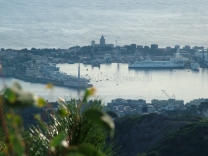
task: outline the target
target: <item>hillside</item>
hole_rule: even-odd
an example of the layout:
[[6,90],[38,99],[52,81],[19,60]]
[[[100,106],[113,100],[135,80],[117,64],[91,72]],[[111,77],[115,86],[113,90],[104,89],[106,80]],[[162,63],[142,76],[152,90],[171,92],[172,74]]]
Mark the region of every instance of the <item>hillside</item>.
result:
[[203,156],[207,156],[208,154],[208,120],[204,120],[195,123],[189,124],[170,134],[164,137],[155,144],[148,152],[148,156],[177,156],[186,156],[186,155],[190,156],[194,156],[198,155]]
[[201,120],[201,118],[193,117],[168,117],[163,115],[157,114],[148,114],[150,115],[146,115],[140,116],[138,115],[120,118],[116,119],[115,122],[116,127],[115,140],[117,141],[116,148],[120,148],[119,149],[117,153],[118,155],[129,156],[134,156],[138,154],[139,153],[146,153],[155,143],[157,141],[165,136],[169,136],[170,133],[178,130],[182,127],[189,124],[190,123],[197,122]]

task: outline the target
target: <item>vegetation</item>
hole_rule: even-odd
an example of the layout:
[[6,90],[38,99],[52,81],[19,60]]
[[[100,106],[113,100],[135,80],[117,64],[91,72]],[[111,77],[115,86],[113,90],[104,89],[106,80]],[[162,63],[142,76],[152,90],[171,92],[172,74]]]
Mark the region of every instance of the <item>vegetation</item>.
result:
[[208,143],[208,120],[204,118],[204,120],[189,124],[170,134],[164,137],[160,140],[149,150],[147,155],[150,156],[176,156],[174,155],[181,156],[187,155],[190,156],[195,156],[197,155],[204,156],[208,155],[208,147],[207,149]]
[[[116,129],[115,130],[115,134],[114,138],[117,142],[115,148],[119,148],[120,149],[116,151],[118,155],[127,156],[135,156],[136,154],[141,155],[145,153],[149,150],[161,139],[170,136],[173,132],[178,131],[180,132],[181,128],[187,125],[195,123],[200,123],[203,119],[199,117],[191,116],[169,116],[161,114],[150,114],[146,115],[135,115],[118,118],[114,120]],[[195,136],[195,134],[191,133],[190,132],[189,137]],[[171,155],[167,153],[163,155]],[[200,133],[200,130],[197,132]],[[163,145],[166,145],[165,142]],[[206,133],[208,134],[208,130]],[[175,138],[176,140],[179,138]],[[184,139],[184,143],[185,145],[185,141]],[[162,144],[160,147],[162,148]],[[153,152],[155,151],[150,151]],[[168,151],[171,152],[173,151]]]
[[[36,97],[34,94],[23,90],[19,84],[14,84],[14,86],[10,88],[5,88],[1,97],[0,106],[1,127],[0,128],[0,155],[16,156],[29,155],[35,155],[33,156],[44,155],[68,156],[75,155],[81,156],[88,155],[95,155],[99,156],[106,155],[113,155],[112,149],[113,145],[111,142],[106,143],[106,140],[109,135],[112,139],[114,132],[114,124],[110,116],[106,113],[102,111],[102,106],[99,100],[95,100],[90,103],[89,104],[87,98],[95,92],[94,88],[86,90],[83,99],[79,101],[72,99],[69,103],[60,98],[58,101],[59,105],[58,110],[47,114],[48,116],[48,121],[47,123],[42,120],[40,113],[34,116],[38,123],[38,125],[31,125],[27,129],[23,127],[23,122],[21,116],[18,115],[18,111],[26,107],[42,107],[47,105],[44,99]],[[52,87],[52,85],[47,85],[48,89]]]

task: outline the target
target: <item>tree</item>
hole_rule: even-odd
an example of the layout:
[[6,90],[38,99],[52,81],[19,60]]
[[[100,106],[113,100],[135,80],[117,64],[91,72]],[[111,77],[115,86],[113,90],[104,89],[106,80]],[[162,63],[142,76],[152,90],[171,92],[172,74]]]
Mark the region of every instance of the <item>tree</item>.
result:
[[198,106],[197,110],[200,111],[201,115],[204,111],[207,111],[208,109],[208,102],[203,102]]
[[105,112],[109,114],[107,115],[109,115],[113,118],[117,118],[118,116],[115,112],[109,111]]

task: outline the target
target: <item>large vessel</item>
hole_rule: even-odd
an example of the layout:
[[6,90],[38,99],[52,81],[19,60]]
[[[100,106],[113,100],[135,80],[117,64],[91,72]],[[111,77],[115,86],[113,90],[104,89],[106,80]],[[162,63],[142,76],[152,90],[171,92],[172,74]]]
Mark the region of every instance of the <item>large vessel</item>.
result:
[[68,87],[79,88],[85,88],[92,87],[92,84],[87,83],[91,80],[90,79],[82,78],[80,76],[80,65],[79,63],[78,70],[78,77],[76,77],[72,76],[67,78],[68,79],[63,80],[63,85]]
[[131,64],[128,65],[129,68],[183,68],[185,63],[184,62],[182,58],[172,58],[168,61],[153,61],[148,58],[143,59],[145,60],[138,62],[139,61],[135,61],[135,63]]
[[66,73],[55,70],[52,68],[47,67],[49,66],[41,66],[38,71],[40,71],[40,73],[36,73],[35,75],[37,80],[37,82],[44,83],[52,83],[56,85],[59,85],[67,87],[78,88],[85,88],[92,87],[91,83],[90,85],[89,83],[90,79],[83,77],[80,76],[80,64],[78,67],[78,77],[73,75],[69,75]]
[[198,72],[200,65],[197,63],[191,63],[191,67],[193,70],[197,70]]

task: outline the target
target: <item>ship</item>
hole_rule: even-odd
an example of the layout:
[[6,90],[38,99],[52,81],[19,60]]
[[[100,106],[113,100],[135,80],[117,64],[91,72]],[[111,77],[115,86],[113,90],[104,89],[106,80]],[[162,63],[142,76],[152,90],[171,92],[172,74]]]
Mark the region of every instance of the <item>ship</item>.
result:
[[147,58],[146,58],[142,61],[134,61],[136,62],[132,64],[128,64],[128,68],[184,68],[185,63],[184,62],[182,58],[170,58],[170,60],[168,61],[152,61],[151,59]]
[[40,73],[38,74],[36,74],[37,82],[44,83],[52,83],[56,85],[67,87],[74,88],[88,88],[93,86],[90,83],[89,85],[90,79],[85,78],[80,76],[80,65],[79,63],[78,70],[78,77],[73,75],[69,75],[66,73],[59,71],[52,69],[54,68],[50,68],[47,66],[41,66],[40,69]]
[[93,86],[94,85],[87,83],[91,80],[90,79],[82,78],[80,76],[80,65],[79,63],[78,70],[78,77],[71,76],[64,80],[63,81],[63,85],[67,87],[78,88],[88,88]]
[[191,63],[191,67],[194,71],[195,70],[199,71],[200,65],[197,63]]

